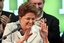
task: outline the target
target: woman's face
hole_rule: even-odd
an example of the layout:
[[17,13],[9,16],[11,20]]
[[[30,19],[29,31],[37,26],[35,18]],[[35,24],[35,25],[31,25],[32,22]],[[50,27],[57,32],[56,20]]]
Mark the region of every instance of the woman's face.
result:
[[26,13],[23,17],[19,17],[20,23],[21,26],[24,31],[29,28],[31,28],[34,23],[35,19],[35,14],[30,12],[28,13]]

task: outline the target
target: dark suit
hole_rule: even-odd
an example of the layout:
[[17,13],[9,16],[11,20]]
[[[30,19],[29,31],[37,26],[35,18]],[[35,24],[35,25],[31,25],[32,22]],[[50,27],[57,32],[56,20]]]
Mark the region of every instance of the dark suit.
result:
[[[11,15],[10,22],[13,22],[18,21],[18,16],[15,16],[14,13],[8,12],[6,11],[2,11],[1,17],[2,15],[6,15],[8,18],[11,13]],[[3,26],[3,30],[5,28],[4,24]],[[2,38],[2,35],[0,35],[0,38]],[[2,23],[1,20],[0,23]],[[3,34],[3,33],[2,32],[2,34]]]
[[44,16],[42,17],[47,19],[47,22],[46,22],[48,26],[48,38],[50,43],[61,43],[60,37],[59,24],[59,20],[53,16],[45,13],[44,11],[43,15]]
[[[18,16],[15,16],[14,13],[9,12],[5,11],[2,11],[1,17],[3,15],[4,15],[8,17],[9,17],[10,13],[11,15],[10,22],[14,22],[18,21]],[[4,25],[4,27],[5,27],[5,26]]]
[[18,17],[14,15],[15,14],[10,12],[4,11],[2,11],[2,15],[6,15],[8,18],[11,13],[11,15],[10,22],[13,22],[18,21]]
[[61,38],[62,38],[62,43],[64,43],[64,31]]

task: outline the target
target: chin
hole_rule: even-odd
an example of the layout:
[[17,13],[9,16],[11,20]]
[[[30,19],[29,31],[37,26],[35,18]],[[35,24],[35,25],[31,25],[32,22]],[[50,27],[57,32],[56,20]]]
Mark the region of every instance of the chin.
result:
[[41,14],[40,13],[40,11],[38,11],[37,15]]

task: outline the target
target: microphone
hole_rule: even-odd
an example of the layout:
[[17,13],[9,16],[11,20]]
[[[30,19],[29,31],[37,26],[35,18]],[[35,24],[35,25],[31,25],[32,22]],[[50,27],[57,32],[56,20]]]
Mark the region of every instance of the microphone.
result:
[[21,29],[20,24],[17,24],[18,27],[6,35],[1,38],[0,40],[8,38],[7,37],[7,36],[15,32],[16,31]]

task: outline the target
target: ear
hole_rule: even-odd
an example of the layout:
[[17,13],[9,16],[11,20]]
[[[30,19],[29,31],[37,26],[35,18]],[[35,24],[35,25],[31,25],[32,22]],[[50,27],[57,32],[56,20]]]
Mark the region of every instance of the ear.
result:
[[21,18],[23,17],[19,16],[19,20],[23,19]]
[[21,19],[20,15],[19,18],[20,19]]

